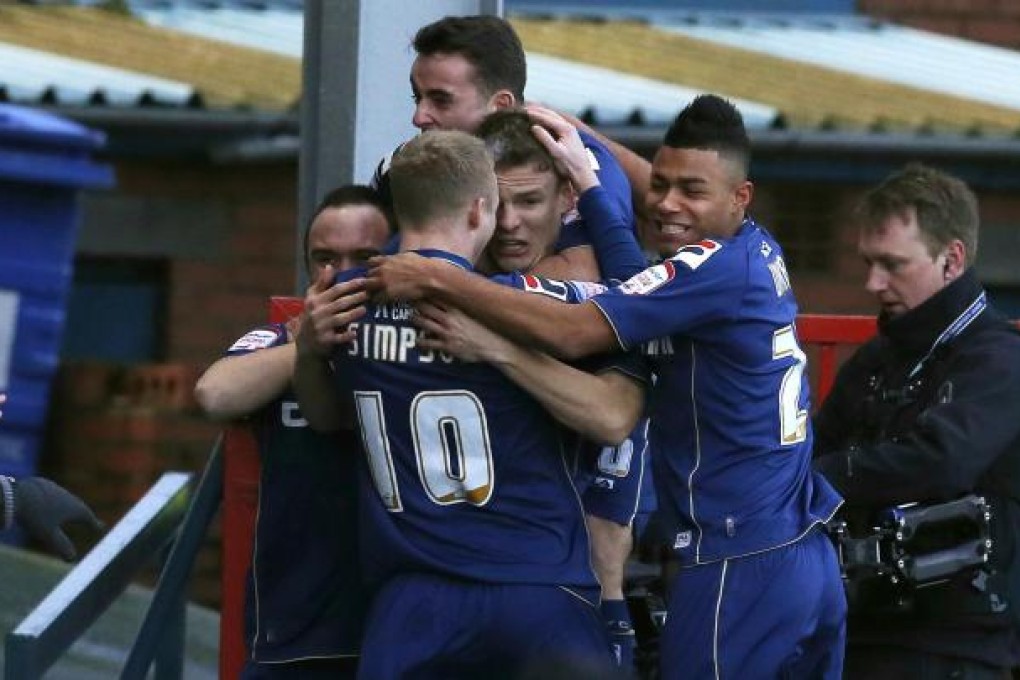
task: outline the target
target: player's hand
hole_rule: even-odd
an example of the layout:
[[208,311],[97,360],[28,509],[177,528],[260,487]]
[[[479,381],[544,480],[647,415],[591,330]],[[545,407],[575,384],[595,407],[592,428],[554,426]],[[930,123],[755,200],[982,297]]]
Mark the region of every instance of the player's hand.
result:
[[512,347],[511,343],[482,324],[457,309],[449,309],[427,302],[420,302],[415,305],[416,312],[413,323],[424,332],[416,342],[420,348],[440,351],[466,362],[484,362],[497,363],[504,360]]
[[366,312],[365,303],[368,298],[365,288],[365,279],[357,278],[337,284],[333,283],[335,272],[331,266],[326,266],[306,291],[304,310],[295,340],[299,352],[305,354],[313,353],[323,357],[331,356],[337,347],[351,341],[355,334],[349,327],[350,323],[362,317]]
[[576,128],[561,115],[550,109],[529,104],[527,111],[533,122],[532,132],[549,152],[561,172],[569,178],[578,195],[600,183],[593,167],[589,154],[582,141]]
[[369,260],[369,272],[367,278],[367,288],[373,294],[383,299],[413,302],[421,299],[428,294],[429,280],[434,274],[437,266],[445,267],[450,266],[412,252],[405,252],[390,256],[377,256]]
[[28,535],[43,542],[48,549],[58,554],[68,562],[76,557],[75,547],[62,529],[63,525],[69,522],[83,523],[101,532],[105,527],[88,506],[78,497],[50,480],[40,477],[17,479],[14,483],[14,519]]

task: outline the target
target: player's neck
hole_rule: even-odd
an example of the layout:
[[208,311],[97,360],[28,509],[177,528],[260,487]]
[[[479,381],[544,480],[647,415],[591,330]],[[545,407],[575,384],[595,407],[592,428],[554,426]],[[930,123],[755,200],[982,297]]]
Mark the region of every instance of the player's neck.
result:
[[424,232],[402,233],[400,251],[407,251],[429,249],[440,250],[460,256],[474,264],[478,255],[473,248],[473,244],[463,243],[458,239],[447,233]]

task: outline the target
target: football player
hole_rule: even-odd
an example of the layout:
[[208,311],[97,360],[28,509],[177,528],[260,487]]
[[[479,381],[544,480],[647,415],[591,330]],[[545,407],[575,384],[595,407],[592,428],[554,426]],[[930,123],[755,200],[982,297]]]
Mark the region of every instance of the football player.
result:
[[[660,226],[684,239],[674,256],[583,304],[567,305],[543,296],[524,295],[408,253],[374,261],[369,288],[403,300],[429,299],[434,304],[459,307],[498,331],[561,356],[576,357],[648,343],[644,351],[654,359],[657,379],[652,389],[650,439],[659,504],[671,525],[673,554],[681,567],[669,590],[669,614],[661,645],[661,677],[840,677],[845,633],[846,603],[834,548],[821,529],[842,502],[830,485],[811,469],[810,404],[804,354],[798,344],[795,324],[797,308],[779,244],[746,213],[754,190],[747,178],[750,145],[740,114],[729,102],[715,95],[699,96],[677,116],[655,156],[646,207]],[[546,142],[551,154],[558,155],[556,120],[539,121],[554,132]]]
[[[298,351],[297,388],[302,401],[336,405],[338,398],[352,398],[368,463],[362,477],[366,572],[382,583],[372,607],[364,641],[361,676],[367,678],[424,677],[474,677],[495,672],[512,677],[539,663],[568,662],[583,674],[604,672],[611,664],[605,630],[597,614],[599,587],[592,569],[583,512],[567,466],[559,428],[551,415],[600,443],[616,444],[625,438],[643,409],[643,387],[624,362],[594,376],[537,353],[524,351],[515,358],[528,376],[536,372],[557,376],[557,387],[532,397],[501,374],[518,367],[467,363],[419,345],[412,307],[400,301],[368,304],[365,316],[349,329],[355,338],[332,356],[334,384],[322,382],[330,368],[314,343]],[[496,229],[498,193],[492,158],[481,141],[462,132],[431,131],[409,142],[392,162],[391,183],[403,249],[475,276],[473,266]],[[356,271],[340,278],[357,282],[362,274]]]
[[[296,358],[294,339],[300,319],[287,324],[271,324],[253,329],[233,344],[225,356],[210,366],[196,385],[196,398],[209,416],[220,420],[248,418],[256,434],[261,462],[257,515],[245,610],[247,657],[242,678],[354,678],[367,601],[358,564],[357,483],[353,452],[360,448],[355,433],[347,428],[325,435],[310,429],[290,388]],[[305,234],[305,263],[312,278],[361,265],[384,247],[394,224],[389,211],[373,189],[350,184],[330,192],[319,205]],[[357,295],[343,298],[346,288],[342,285],[321,292],[321,303],[348,320],[357,317],[346,305],[358,303]]]
[[[519,39],[509,22],[499,17],[481,15],[477,16],[448,16],[420,29],[412,42],[417,55],[409,77],[416,108],[411,122],[421,130],[457,130],[474,133],[486,115],[498,110],[522,106],[527,75],[526,56]],[[553,253],[538,264],[534,272],[559,279],[597,280],[607,278],[587,233],[579,223],[564,230]],[[588,151],[587,157],[602,185],[630,226],[634,227],[631,188],[617,161],[602,143],[589,133],[581,133]],[[399,148],[380,162],[371,182],[389,201],[388,168]]]

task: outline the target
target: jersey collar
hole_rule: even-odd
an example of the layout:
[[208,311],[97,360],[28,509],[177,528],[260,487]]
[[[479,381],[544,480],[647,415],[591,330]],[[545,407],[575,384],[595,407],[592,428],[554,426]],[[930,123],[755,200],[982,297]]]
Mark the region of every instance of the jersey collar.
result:
[[429,248],[424,248],[411,251],[416,253],[424,257],[439,259],[446,261],[467,271],[474,271],[474,268],[470,261],[461,256],[444,250]]

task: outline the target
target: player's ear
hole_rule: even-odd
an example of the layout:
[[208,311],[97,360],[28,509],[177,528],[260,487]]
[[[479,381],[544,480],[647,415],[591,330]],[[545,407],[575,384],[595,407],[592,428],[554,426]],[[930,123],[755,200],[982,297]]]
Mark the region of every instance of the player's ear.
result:
[[516,98],[512,92],[506,89],[502,89],[496,91],[490,98],[489,103],[493,110],[508,109],[523,103],[516,101]]
[[470,204],[467,217],[469,225],[471,229],[477,229],[481,225],[485,207],[486,201],[485,197],[475,197]]
[[738,184],[734,192],[734,200],[736,208],[741,212],[745,212],[750,204],[753,197],[753,184],[749,180],[745,180]]
[[561,216],[574,209],[576,205],[577,197],[570,182],[566,179],[560,178],[557,196],[557,211]]

